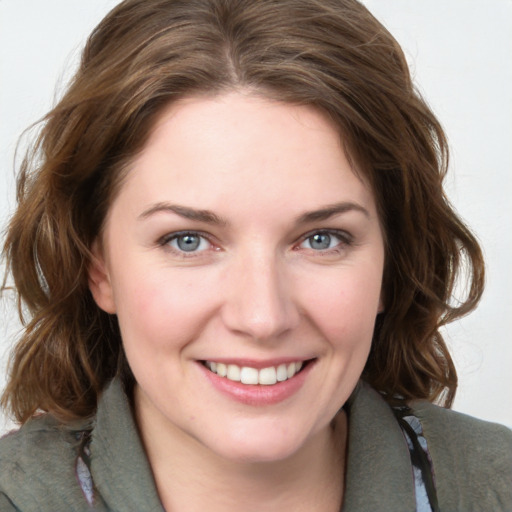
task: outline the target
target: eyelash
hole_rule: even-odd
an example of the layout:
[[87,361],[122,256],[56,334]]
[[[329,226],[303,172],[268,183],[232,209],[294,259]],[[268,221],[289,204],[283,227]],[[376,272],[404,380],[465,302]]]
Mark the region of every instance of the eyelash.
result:
[[302,236],[300,241],[297,247],[299,248],[305,242],[318,235],[327,235],[331,237],[336,237],[340,242],[334,246],[335,247],[318,250],[311,248],[307,249],[319,255],[334,254],[339,253],[344,248],[352,246],[354,243],[354,237],[349,233],[343,230],[329,229],[322,229],[311,231]]
[[[159,239],[158,245],[170,250],[176,254],[183,258],[191,258],[200,256],[201,254],[215,246],[209,234],[199,231],[181,231],[168,234]],[[340,241],[337,245],[331,248],[322,249],[316,250],[312,248],[303,248],[319,255],[334,254],[339,253],[342,248],[349,247],[354,244],[354,239],[352,235],[345,231],[333,229],[317,229],[309,232],[302,236],[297,244],[294,245],[294,250],[299,250],[302,244],[316,236],[321,235],[327,235],[331,237],[335,237]],[[197,251],[196,250],[186,251],[176,247],[170,246],[171,242],[175,241],[182,237],[187,237],[185,236],[196,237],[202,239],[198,242],[206,241],[211,246],[205,249]]]
[[205,233],[198,231],[182,231],[178,232],[174,232],[166,235],[161,238],[158,242],[159,245],[175,253],[184,258],[196,257],[203,253],[206,249],[198,251],[185,251],[179,248],[173,247],[169,244],[174,241],[187,236],[200,238],[200,244],[205,241],[212,246],[214,245],[209,235]]

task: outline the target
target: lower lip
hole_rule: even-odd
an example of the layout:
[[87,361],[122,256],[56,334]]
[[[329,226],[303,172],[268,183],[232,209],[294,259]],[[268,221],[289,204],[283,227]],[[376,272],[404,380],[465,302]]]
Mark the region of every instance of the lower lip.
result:
[[262,406],[276,404],[281,402],[291,397],[298,392],[304,383],[314,365],[314,361],[309,361],[307,365],[298,373],[288,380],[271,385],[247,385],[240,382],[232,381],[225,377],[220,377],[205,367],[202,363],[198,362],[204,374],[214,388],[236,401],[247,405],[256,406]]

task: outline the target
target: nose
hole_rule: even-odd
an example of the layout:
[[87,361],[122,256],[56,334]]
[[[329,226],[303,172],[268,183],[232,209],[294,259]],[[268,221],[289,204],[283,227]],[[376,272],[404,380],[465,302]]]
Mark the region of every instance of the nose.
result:
[[234,268],[232,266],[225,282],[227,297],[223,305],[222,315],[225,326],[230,330],[259,341],[275,340],[298,325],[300,317],[299,311],[293,296],[293,285],[286,271],[286,263],[277,261],[276,257],[253,256],[241,258]]

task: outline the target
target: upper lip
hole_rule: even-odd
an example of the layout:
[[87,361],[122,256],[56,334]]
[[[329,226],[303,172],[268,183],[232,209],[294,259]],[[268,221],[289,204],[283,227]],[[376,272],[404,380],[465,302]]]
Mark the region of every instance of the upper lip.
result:
[[222,363],[227,365],[232,364],[241,367],[249,367],[257,369],[261,369],[271,367],[276,367],[282,364],[289,364],[295,362],[301,362],[303,363],[314,358],[296,357],[286,357],[269,359],[263,360],[259,359],[233,358],[214,357],[201,360],[204,361],[209,361],[218,363]]

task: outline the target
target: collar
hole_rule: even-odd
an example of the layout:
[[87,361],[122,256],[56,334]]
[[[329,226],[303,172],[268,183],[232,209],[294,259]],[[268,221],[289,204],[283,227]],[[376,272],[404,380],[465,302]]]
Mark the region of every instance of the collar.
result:
[[111,382],[102,395],[98,405],[95,427],[92,432],[91,445],[91,472],[94,483],[102,498],[110,510],[118,512],[131,512],[138,510],[152,512],[164,512],[157,493],[151,469],[141,442],[133,416],[130,404],[120,381],[116,379]]
[[[366,383],[360,381],[347,403],[348,423],[348,438],[346,484],[343,512],[392,510],[396,512],[407,512],[415,509],[414,486],[409,452],[401,430],[391,409],[381,396]],[[109,509],[119,512],[130,512],[134,510],[144,510],[150,512],[163,512],[150,467],[139,436],[128,399],[119,380],[113,380],[100,398],[91,444],[91,472],[96,487]]]
[[409,512],[415,509],[414,485],[410,455],[402,432],[390,407],[376,391],[364,382],[360,381],[347,403],[347,409],[349,422],[348,433],[347,467],[343,512],[392,510],[396,512]]

